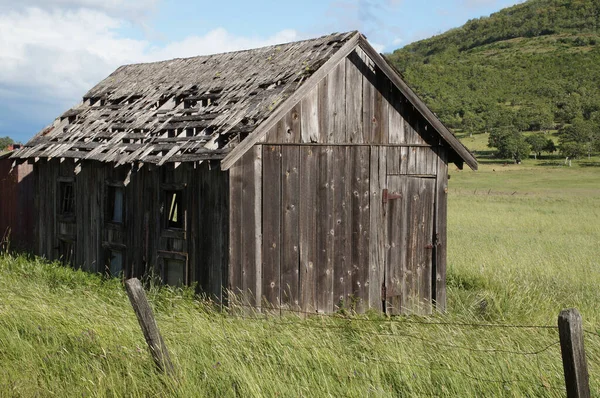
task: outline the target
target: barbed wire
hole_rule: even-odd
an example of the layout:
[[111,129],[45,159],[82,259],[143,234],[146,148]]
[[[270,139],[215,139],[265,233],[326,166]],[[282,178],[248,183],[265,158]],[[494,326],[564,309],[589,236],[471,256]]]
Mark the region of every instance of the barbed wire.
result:
[[[238,316],[235,312],[235,307],[241,307],[255,310],[257,315],[261,315],[254,318],[258,320],[265,319],[270,315],[268,311],[282,312],[287,312],[295,314],[308,315],[318,317],[330,318],[355,322],[393,323],[408,324],[414,324],[434,326],[454,326],[480,328],[505,328],[528,329],[551,329],[558,330],[558,326],[552,325],[526,325],[510,324],[463,322],[431,321],[418,320],[405,318],[401,319],[385,318],[381,319],[377,318],[361,318],[349,316],[345,316],[341,314],[330,314],[297,310],[295,309],[258,307],[250,305],[238,304],[234,304],[230,310],[231,315]],[[252,317],[247,317],[243,319],[252,319]],[[263,313],[258,311],[267,311]]]
[[[431,345],[476,352],[499,353],[503,353],[519,355],[536,355],[544,352],[555,346],[560,344],[560,342],[556,341],[537,350],[531,351],[521,351],[492,348],[476,348],[446,343],[439,342],[416,335],[408,333],[404,333],[400,332],[396,333],[385,333],[372,331],[364,329],[354,329],[352,330],[363,335],[391,338],[407,338],[421,341],[429,345]],[[309,328],[327,330],[333,329],[344,330],[346,326],[340,325],[320,325],[286,322],[272,322],[271,325],[282,326],[296,326],[302,328]]]

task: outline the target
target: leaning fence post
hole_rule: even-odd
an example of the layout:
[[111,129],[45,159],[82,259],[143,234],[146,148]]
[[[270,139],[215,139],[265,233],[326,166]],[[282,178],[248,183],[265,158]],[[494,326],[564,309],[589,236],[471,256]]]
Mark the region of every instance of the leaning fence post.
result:
[[152,311],[140,281],[136,278],[131,278],[125,282],[127,293],[134,310],[147,343],[149,347],[155,363],[160,370],[168,374],[172,374],[174,370],[167,348],[161,336]]
[[558,319],[558,325],[565,380],[567,395],[568,398],[590,398],[589,378],[584,347],[582,318],[577,309],[567,309],[560,312]]

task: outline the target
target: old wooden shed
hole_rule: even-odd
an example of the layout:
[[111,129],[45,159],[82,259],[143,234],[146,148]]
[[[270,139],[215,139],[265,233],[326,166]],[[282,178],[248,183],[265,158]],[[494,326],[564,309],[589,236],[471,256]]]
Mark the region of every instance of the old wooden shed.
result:
[[344,308],[426,313],[445,306],[446,224],[448,162],[477,168],[476,159],[433,114],[359,32],[353,32],[245,51],[121,67],[85,95],[82,103],[59,117],[12,157],[33,162],[36,189],[37,253],[94,271],[134,276],[153,271],[170,284],[197,282],[202,291],[220,301],[227,287],[250,305],[328,313]]

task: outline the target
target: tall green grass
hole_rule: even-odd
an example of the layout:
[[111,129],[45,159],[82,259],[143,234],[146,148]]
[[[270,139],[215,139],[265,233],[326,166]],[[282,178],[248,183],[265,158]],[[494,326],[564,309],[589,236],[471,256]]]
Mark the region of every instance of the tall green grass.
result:
[[490,164],[477,173],[453,172],[450,180],[448,278],[449,313],[428,318],[408,317],[391,320],[379,315],[302,318],[289,314],[280,318],[239,310],[230,314],[206,302],[195,300],[191,290],[150,287],[148,294],[177,371],[173,378],[157,373],[121,283],[22,256],[5,255],[0,258],[0,396],[105,396],[326,397],[330,396],[377,397],[452,396],[559,397],[565,395],[557,331],[553,328],[502,328],[447,324],[452,323],[500,323],[526,325],[555,325],[558,312],[565,307],[578,307],[584,318],[587,351],[593,395],[600,394],[600,338],[596,334],[600,325],[600,294],[597,288],[600,282],[600,172],[583,167],[572,182],[569,169],[537,169],[526,166],[498,172]]

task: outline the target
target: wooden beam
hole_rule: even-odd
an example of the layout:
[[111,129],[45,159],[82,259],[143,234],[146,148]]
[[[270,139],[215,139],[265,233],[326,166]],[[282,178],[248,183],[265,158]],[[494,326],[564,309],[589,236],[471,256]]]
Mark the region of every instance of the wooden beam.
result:
[[286,114],[324,78],[328,75],[330,71],[346,58],[357,46],[359,42],[360,33],[355,32],[353,36],[328,60],[313,74],[286,100],[264,121],[247,137],[239,144],[221,161],[221,170],[227,170],[254,145],[259,142],[278,121]]
[[365,37],[359,34],[359,46],[373,61],[417,109],[423,116],[436,130],[452,148],[473,170],[477,170],[478,166],[477,161],[473,155],[444,125],[433,113],[426,105],[402,79],[399,75],[388,63],[368,42]]

